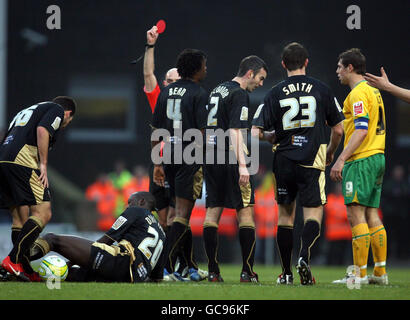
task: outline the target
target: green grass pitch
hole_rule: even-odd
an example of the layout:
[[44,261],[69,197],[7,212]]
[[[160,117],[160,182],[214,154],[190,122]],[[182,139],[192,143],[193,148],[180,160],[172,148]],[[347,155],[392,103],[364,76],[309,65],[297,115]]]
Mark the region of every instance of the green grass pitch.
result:
[[[60,288],[51,290],[43,283],[5,282],[0,282],[0,300],[7,300],[410,300],[410,268],[388,268],[390,284],[386,286],[370,285],[362,285],[360,289],[349,289],[344,285],[336,285],[331,282],[344,276],[346,268],[340,267],[312,266],[312,272],[318,283],[314,286],[301,286],[296,272],[294,270],[295,282],[294,286],[282,286],[276,285],[276,279],[280,271],[280,266],[264,266],[256,265],[255,270],[259,275],[260,284],[249,283],[243,284],[239,283],[240,265],[222,264],[221,273],[225,281],[224,283],[210,283],[205,280],[201,282],[172,282],[131,284],[119,283],[76,283],[62,282]],[[201,268],[205,269],[204,264]]]

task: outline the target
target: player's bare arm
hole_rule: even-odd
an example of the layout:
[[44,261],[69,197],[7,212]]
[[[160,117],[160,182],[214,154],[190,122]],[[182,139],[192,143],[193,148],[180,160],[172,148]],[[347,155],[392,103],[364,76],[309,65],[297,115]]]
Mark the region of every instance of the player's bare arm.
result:
[[37,126],[37,144],[39,157],[40,167],[40,175],[39,179],[42,184],[47,189],[49,185],[48,181],[47,168],[48,159],[49,139],[49,132],[43,127],[39,126],[38,128]]
[[276,134],[275,130],[271,131],[264,131],[260,128],[256,126],[252,126],[251,133],[252,136],[262,141],[266,141],[272,144],[274,144],[276,140]]
[[410,90],[399,87],[395,85],[390,82],[386,73],[383,67],[381,67],[380,72],[381,70],[381,75],[380,77],[369,73],[366,73],[364,77],[370,85],[377,88],[388,92],[408,103],[410,103]]
[[246,162],[244,154],[243,141],[242,133],[241,133],[240,129],[230,129],[230,136],[232,143],[235,155],[237,159],[239,166],[239,185],[244,186],[246,186],[249,182],[249,174],[248,170],[246,166]]
[[329,145],[327,146],[326,159],[326,166],[328,166],[332,163],[334,158],[334,154],[336,151],[340,143],[343,136],[343,122],[341,122],[331,128],[331,131]]
[[[155,164],[154,167],[153,176],[153,180],[156,184],[160,186],[165,187],[165,173],[162,164]],[[160,143],[160,141],[151,141],[151,148],[154,149],[156,145]]]
[[144,62],[143,69],[144,77],[145,91],[149,92],[153,91],[157,85],[157,80],[154,74],[155,65],[154,62],[154,47],[148,47],[155,45],[159,35],[157,31],[157,27],[153,26],[150,30],[147,31],[147,45],[144,57]]
[[331,179],[338,182],[342,181],[342,171],[346,160],[348,160],[354,152],[362,143],[366,137],[368,130],[364,129],[356,129],[353,133],[347,145],[343,151],[339,156],[335,163],[331,169],[330,174]]

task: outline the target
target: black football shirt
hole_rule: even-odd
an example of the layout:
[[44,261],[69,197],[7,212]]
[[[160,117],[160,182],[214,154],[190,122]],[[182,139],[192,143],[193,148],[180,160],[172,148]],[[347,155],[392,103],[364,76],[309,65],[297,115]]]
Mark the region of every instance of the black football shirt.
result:
[[316,79],[305,75],[298,75],[289,77],[272,88],[266,95],[263,102],[258,108],[255,113],[252,125],[259,127],[266,131],[276,130],[277,142],[276,152],[281,152],[281,154],[301,165],[309,167],[313,167],[324,170],[326,157],[326,146],[328,142],[326,131],[326,125],[333,127],[344,119],[342,109],[328,86]]
[[[153,117],[152,124],[153,129],[166,129],[170,135],[169,140],[165,143],[178,144],[182,144],[183,148],[194,140],[193,139],[183,142],[183,136],[186,131],[190,129],[199,129],[203,128],[206,121],[206,106],[208,99],[208,95],[204,89],[198,84],[190,80],[185,79],[181,79],[165,87],[161,92],[158,98]],[[199,142],[202,144],[202,138]]]
[[38,169],[38,165],[37,132],[37,127],[44,127],[48,132],[50,136],[50,149],[55,142],[56,135],[64,119],[64,110],[61,105],[51,102],[42,102],[25,109],[19,112],[10,123],[7,133],[0,147],[0,162],[9,162],[25,166],[34,169]]
[[217,86],[211,93],[208,102],[208,113],[206,127],[207,131],[206,138],[206,144],[207,148],[211,148],[217,146],[218,150],[222,146],[227,152],[229,149],[229,137],[225,136],[224,141],[218,141],[218,137],[222,137],[222,135],[211,132],[220,129],[226,134],[228,129],[248,129],[249,127],[248,117],[249,105],[249,96],[247,91],[241,88],[239,83],[235,81],[227,81]]
[[162,254],[165,241],[165,233],[152,213],[148,210],[137,207],[128,207],[117,219],[110,229],[106,234],[109,238],[118,242],[122,240],[126,240],[130,242],[134,248],[135,251],[140,251],[145,261],[145,265],[150,268],[149,272],[154,269]]

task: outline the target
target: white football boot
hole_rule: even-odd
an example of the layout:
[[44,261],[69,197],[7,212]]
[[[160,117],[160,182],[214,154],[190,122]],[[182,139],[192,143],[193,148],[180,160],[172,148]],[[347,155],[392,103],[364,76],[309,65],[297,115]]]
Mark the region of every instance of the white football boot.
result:
[[369,275],[369,279],[368,279],[369,284],[384,285],[388,285],[388,277],[387,273],[386,273],[381,276]]
[[369,279],[367,275],[365,277],[355,277],[355,275],[351,274],[347,274],[344,278],[337,280],[332,281],[333,284],[345,284],[345,286],[348,282],[348,279],[354,279],[355,282],[357,278],[358,278],[360,282],[360,284],[369,284]]

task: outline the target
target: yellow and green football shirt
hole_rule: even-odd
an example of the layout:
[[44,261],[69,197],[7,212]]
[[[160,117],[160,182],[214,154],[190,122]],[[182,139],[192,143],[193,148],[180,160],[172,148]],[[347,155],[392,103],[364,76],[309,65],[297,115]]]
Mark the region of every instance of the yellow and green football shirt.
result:
[[357,129],[367,129],[368,131],[366,138],[347,161],[351,161],[365,158],[378,153],[384,153],[386,132],[384,105],[379,89],[369,86],[364,79],[356,85],[345,99],[343,108],[343,112],[345,117],[344,123],[344,132],[345,134],[344,147],[346,147],[353,133]]

